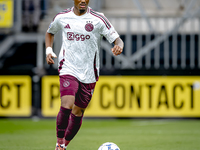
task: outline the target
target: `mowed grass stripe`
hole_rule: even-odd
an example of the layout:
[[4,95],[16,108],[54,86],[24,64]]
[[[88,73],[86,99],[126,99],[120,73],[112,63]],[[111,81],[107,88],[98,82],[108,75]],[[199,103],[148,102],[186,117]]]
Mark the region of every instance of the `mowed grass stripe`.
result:
[[[81,129],[78,134],[70,144],[68,147],[68,150],[97,150],[102,143],[110,141],[115,143],[119,146],[121,150],[188,150],[200,150],[200,120],[169,120],[165,119],[159,120],[154,120],[150,119],[144,120],[124,119],[118,120],[120,119],[84,119]],[[55,129],[56,125],[55,123],[55,119],[43,119],[38,121],[34,121],[31,119],[0,119],[0,149],[13,150],[53,150],[55,146],[56,139],[55,135],[56,135]]]

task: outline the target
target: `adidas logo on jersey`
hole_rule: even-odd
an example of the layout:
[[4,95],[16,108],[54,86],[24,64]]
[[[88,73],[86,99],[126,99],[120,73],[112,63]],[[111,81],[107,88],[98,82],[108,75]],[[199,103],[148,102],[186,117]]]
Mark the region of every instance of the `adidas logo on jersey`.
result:
[[64,28],[71,29],[68,23]]

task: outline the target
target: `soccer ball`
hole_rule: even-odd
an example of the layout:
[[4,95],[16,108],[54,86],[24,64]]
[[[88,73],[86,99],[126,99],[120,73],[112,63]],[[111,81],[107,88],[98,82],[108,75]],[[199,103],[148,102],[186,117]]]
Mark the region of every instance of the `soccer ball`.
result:
[[120,149],[115,143],[109,142],[107,142],[103,144],[97,149],[100,150],[120,150]]

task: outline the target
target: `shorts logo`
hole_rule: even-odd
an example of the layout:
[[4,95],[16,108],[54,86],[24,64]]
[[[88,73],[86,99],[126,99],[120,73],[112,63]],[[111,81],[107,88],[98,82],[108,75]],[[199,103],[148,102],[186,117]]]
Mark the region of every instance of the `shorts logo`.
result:
[[63,87],[68,87],[70,84],[70,82],[66,80],[63,84]]
[[89,32],[93,31],[94,27],[92,23],[87,23],[85,26],[85,30]]

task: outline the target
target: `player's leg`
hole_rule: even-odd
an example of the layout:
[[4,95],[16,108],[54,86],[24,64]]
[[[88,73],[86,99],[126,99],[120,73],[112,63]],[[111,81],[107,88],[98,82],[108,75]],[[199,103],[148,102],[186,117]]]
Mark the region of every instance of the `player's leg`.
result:
[[37,32],[39,21],[40,21],[41,7],[40,2],[41,4],[40,0],[34,0],[33,2],[34,8],[32,19],[33,18],[32,22],[33,20],[32,24],[33,26],[32,25],[33,31],[36,31]]
[[24,0],[23,2],[24,6],[23,21],[23,31],[28,32],[30,29],[30,18],[31,18],[30,14],[30,10],[31,0]]
[[75,77],[64,75],[66,76],[60,76],[60,85],[61,101],[61,105],[60,110],[57,116],[56,123],[57,139],[56,150],[64,149],[61,147],[63,147],[65,142],[64,137],[67,126],[68,126],[69,118],[75,100],[75,96],[78,89],[79,84],[76,79]]
[[72,140],[79,130],[82,124],[83,113],[84,113],[85,108],[81,108],[75,105],[74,104],[72,111],[69,122],[66,132],[65,139],[65,146],[67,146],[71,140]]
[[75,100],[75,104],[73,106],[72,111],[69,122],[66,132],[65,139],[65,146],[67,146],[71,140],[72,140],[79,130],[82,124],[82,120],[84,112],[90,101],[91,100],[95,85],[95,83],[90,84],[86,84],[80,83],[79,85],[79,89],[76,95]]
[[64,139],[65,132],[68,125],[69,117],[71,113],[72,107],[74,103],[75,99],[75,97],[70,95],[66,95],[61,97],[61,105],[60,110],[57,116],[56,122],[57,138],[57,143],[60,145],[64,144],[63,137]]

